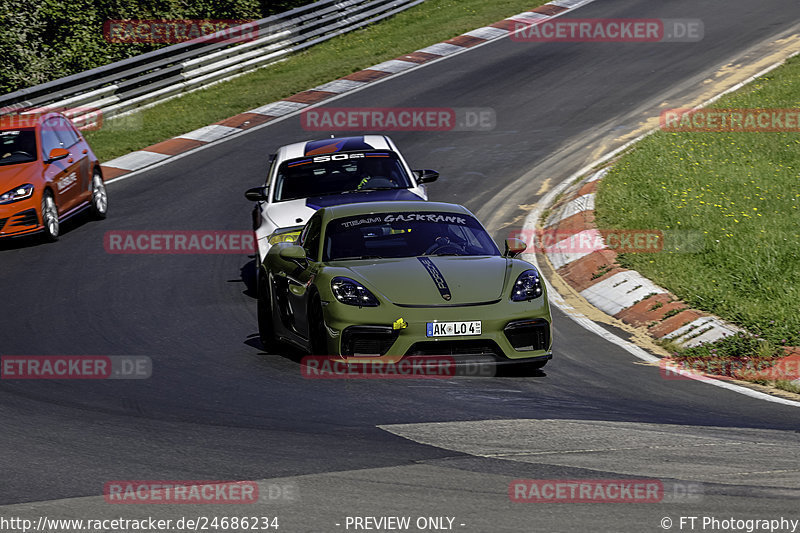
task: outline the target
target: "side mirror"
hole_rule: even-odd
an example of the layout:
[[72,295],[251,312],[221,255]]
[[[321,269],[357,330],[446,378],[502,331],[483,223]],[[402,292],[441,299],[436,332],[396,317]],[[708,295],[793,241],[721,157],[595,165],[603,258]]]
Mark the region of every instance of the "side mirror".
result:
[[280,249],[279,254],[280,257],[285,260],[297,263],[305,263],[307,260],[306,253],[304,248],[298,245],[291,245],[287,246],[284,246]]
[[512,258],[518,255],[523,252],[527,248],[527,244],[523,241],[519,239],[515,238],[509,238],[505,240],[505,250],[503,255],[506,257]]
[[47,159],[46,163],[48,164],[53,162],[59,160],[63,159],[69,156],[70,154],[68,150],[63,148],[53,148],[50,152]]
[[248,200],[256,202],[261,201],[266,201],[267,197],[266,188],[262,186],[249,189],[245,192],[245,196]]
[[423,170],[415,170],[413,171],[417,177],[417,182],[420,184],[424,183],[428,183],[438,180],[439,174],[437,171],[429,169],[425,169]]

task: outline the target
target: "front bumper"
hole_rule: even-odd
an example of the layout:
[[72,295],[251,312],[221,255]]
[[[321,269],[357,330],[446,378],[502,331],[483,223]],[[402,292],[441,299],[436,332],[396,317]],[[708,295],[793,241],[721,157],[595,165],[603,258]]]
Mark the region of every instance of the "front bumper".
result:
[[[382,303],[377,307],[359,308],[331,302],[323,306],[327,332],[328,351],[332,355],[355,355],[368,354],[396,356],[451,356],[455,357],[486,356],[494,359],[496,363],[546,361],[552,357],[552,320],[546,296],[530,302],[503,301],[489,304],[464,306],[406,307]],[[430,337],[426,335],[428,322],[472,321],[481,320],[482,335],[450,337]],[[393,325],[400,317],[408,325],[404,329],[393,329]]]
[[0,205],[0,238],[5,237],[20,236],[36,232],[42,229],[41,221],[38,202],[32,198],[28,198],[21,201],[3,205]]

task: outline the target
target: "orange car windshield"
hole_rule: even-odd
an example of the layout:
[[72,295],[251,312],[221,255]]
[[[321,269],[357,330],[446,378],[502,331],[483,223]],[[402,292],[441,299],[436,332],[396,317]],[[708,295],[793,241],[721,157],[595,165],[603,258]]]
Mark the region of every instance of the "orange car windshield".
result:
[[34,129],[13,129],[0,131],[0,165],[10,165],[35,161],[37,156],[35,133]]

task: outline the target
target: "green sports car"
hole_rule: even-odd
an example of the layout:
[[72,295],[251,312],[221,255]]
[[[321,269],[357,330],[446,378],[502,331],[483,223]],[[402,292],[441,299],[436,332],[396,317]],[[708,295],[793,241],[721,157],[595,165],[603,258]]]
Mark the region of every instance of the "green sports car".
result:
[[525,242],[508,238],[502,254],[486,230],[465,206],[431,202],[364,202],[321,208],[309,219],[296,243],[282,243],[272,246],[258,271],[258,316],[260,337],[265,350],[274,353],[284,341],[314,354],[344,356],[378,355],[393,356],[459,356],[491,356],[496,363],[524,362],[526,367],[540,368],[552,357],[551,315],[543,279],[532,264],[514,257],[525,249]]

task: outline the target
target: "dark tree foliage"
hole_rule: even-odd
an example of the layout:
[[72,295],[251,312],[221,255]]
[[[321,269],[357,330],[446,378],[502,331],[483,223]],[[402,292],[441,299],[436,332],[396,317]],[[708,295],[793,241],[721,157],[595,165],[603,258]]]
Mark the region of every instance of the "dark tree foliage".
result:
[[313,0],[2,0],[0,11],[0,94],[5,94],[144,53],[168,45],[148,43],[111,43],[104,37],[103,26],[105,21],[127,19],[259,19],[310,3]]

